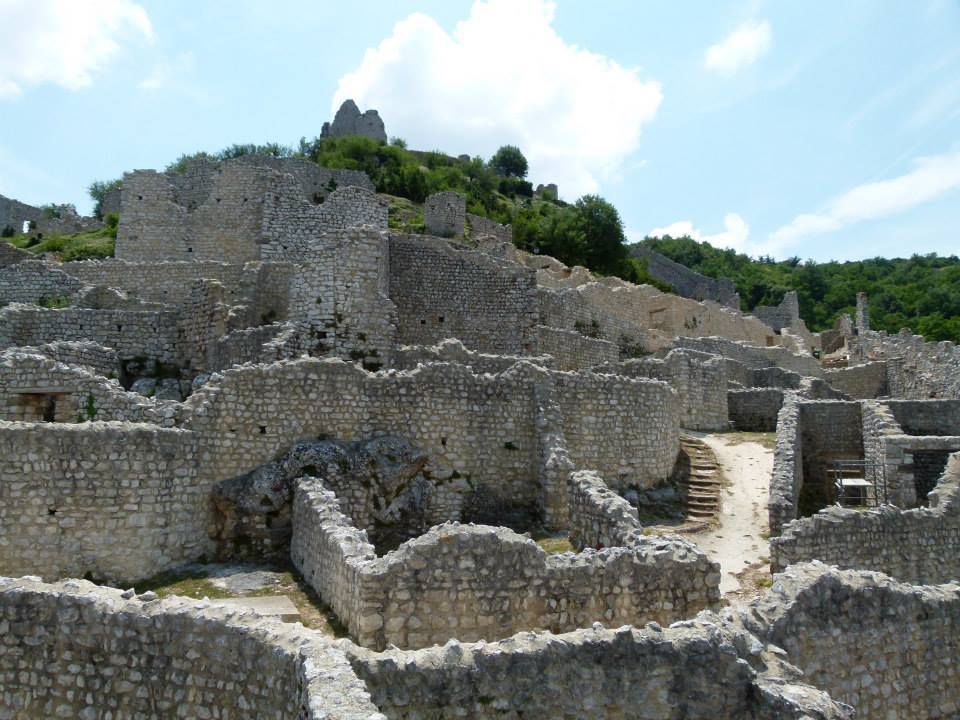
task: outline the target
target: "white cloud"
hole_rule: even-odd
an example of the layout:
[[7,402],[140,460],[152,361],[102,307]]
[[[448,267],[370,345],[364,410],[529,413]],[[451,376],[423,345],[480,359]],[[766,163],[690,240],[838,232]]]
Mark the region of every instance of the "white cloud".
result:
[[149,75],[138,84],[141,89],[150,91],[163,89],[168,87],[175,82],[177,78],[192,72],[195,66],[195,59],[192,52],[187,51],[179,54],[172,60],[163,60],[154,65]]
[[477,0],[468,17],[449,34],[432,18],[418,12],[397,23],[389,37],[367,51],[359,67],[341,78],[331,106],[334,111],[344,99],[353,98],[361,108],[377,108],[390,134],[403,137],[411,147],[490,157],[501,144],[518,144],[530,162],[532,182],[557,182],[564,198],[597,191],[601,181],[615,178],[625,159],[637,148],[641,129],[654,117],[662,99],[660,84],[640,78],[637,68],[625,68],[608,58],[567,43],[552,28],[555,4],[546,0]]
[[646,235],[650,237],[658,237],[669,235],[674,238],[686,235],[697,241],[705,241],[715,247],[732,249],[738,252],[746,252],[750,233],[749,226],[743,218],[737,213],[728,213],[724,218],[724,230],[714,234],[705,234],[696,228],[691,221],[679,221],[663,227],[651,229]]
[[92,85],[94,75],[116,54],[122,43],[132,38],[153,41],[153,31],[148,15],[140,5],[127,0],[0,0],[0,25],[4,30],[4,48],[0,56],[0,99],[20,96],[26,87],[51,83],[73,91]]
[[741,68],[751,64],[768,52],[772,44],[772,34],[769,21],[757,21],[744,23],[720,42],[709,47],[705,54],[704,62],[706,68],[724,75],[733,75]]
[[888,217],[933,200],[945,193],[960,187],[960,149],[940,155],[920,158],[915,163],[916,167],[910,172],[895,178],[862,184],[830,201],[822,212],[798,215],[792,222],[776,230],[769,239],[775,246],[787,246],[803,237],[836,231],[856,223]]

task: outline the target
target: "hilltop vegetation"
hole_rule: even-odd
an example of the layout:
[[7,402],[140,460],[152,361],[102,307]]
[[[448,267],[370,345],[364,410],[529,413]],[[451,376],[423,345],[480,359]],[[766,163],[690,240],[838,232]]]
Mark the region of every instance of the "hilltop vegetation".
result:
[[38,255],[51,253],[60,261],[73,261],[113,257],[117,232],[118,218],[117,214],[110,214],[105,219],[105,226],[96,230],[68,235],[54,234],[42,235],[33,233],[26,235],[3,238],[15,246]]
[[740,294],[742,309],[748,311],[759,305],[778,304],[787,290],[797,290],[801,315],[812,331],[828,329],[842,313],[853,313],[857,291],[867,292],[869,298],[871,328],[895,333],[905,326],[929,340],[949,340],[960,343],[960,259],[956,256],[914,255],[907,259],[876,258],[853,262],[826,262],[802,261],[796,257],[779,262],[767,257],[756,259],[685,237],[674,238],[667,236],[661,238],[646,238],[643,243],[673,260],[709,277],[725,277],[734,281]]

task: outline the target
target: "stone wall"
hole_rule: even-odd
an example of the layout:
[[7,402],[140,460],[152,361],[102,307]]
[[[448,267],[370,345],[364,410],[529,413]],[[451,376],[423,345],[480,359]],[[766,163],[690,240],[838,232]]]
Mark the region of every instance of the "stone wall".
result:
[[677,393],[681,408],[680,423],[683,428],[697,430],[724,430],[729,428],[726,368],[724,360],[714,355],[683,349],[676,349],[667,353],[663,359],[636,359],[595,367],[595,373],[610,373],[627,377],[645,377],[668,382]]
[[91,370],[80,366],[69,366],[50,358],[35,354],[28,348],[17,348],[0,353],[0,419],[7,421],[80,423],[94,420],[150,423],[169,427],[174,425],[175,410],[164,403],[158,404],[135,393],[126,393],[117,381],[94,375]]
[[739,431],[764,432],[771,432],[776,430],[777,419],[784,401],[784,391],[774,388],[754,388],[745,390],[731,390],[727,392],[729,419],[735,429]]
[[887,379],[887,362],[871,362],[844,368],[824,369],[824,378],[832,387],[854,399],[869,399],[884,396],[889,394]]
[[12,352],[19,352],[48,357],[62,364],[80,366],[104,378],[116,378],[120,370],[119,359],[115,350],[92,342],[82,341],[63,341],[32,347],[18,347]]
[[454,336],[472,350],[493,354],[518,355],[536,353],[536,299],[535,278],[531,271],[447,241],[390,233],[389,297],[396,304],[398,316],[397,343],[412,345],[432,345]]
[[[557,636],[544,633],[523,633],[502,642],[450,643],[444,646],[414,651],[390,650],[381,654],[353,647],[348,651],[357,674],[366,682],[375,703],[392,720],[475,718],[479,720],[533,718],[616,718],[620,720],[747,720],[837,720],[854,717],[850,708],[835,703],[823,692],[798,684],[797,672],[784,666],[767,647],[746,635],[731,635],[713,615],[665,628],[652,624],[640,629],[624,627],[614,630],[599,625]],[[788,673],[786,681],[777,672]]]
[[784,648],[790,661],[802,669],[804,680],[829,693],[835,700],[855,706],[857,718],[892,720],[920,720],[955,717],[960,713],[960,665],[957,661],[956,628],[960,618],[960,593],[956,584],[920,587],[897,583],[874,573],[839,572],[818,563],[794,567],[775,578],[775,591],[759,599],[741,613],[747,624],[762,640]]
[[28,205],[19,201],[0,195],[0,231],[7,227],[12,227],[17,235],[22,234],[24,222],[39,222],[42,217],[42,209]]
[[476,241],[482,238],[493,238],[496,242],[513,243],[513,233],[511,224],[501,224],[482,216],[466,213],[466,221],[469,228],[469,236],[472,241]]
[[793,328],[799,326],[800,322],[799,307],[799,301],[796,291],[788,291],[778,306],[756,306],[752,312],[756,317],[778,332],[786,328]]
[[820,401],[801,402],[800,409],[800,427],[802,447],[802,485],[800,495],[800,514],[810,514],[833,502],[833,479],[829,471],[833,460],[860,460],[864,458],[864,443],[860,402]]
[[446,238],[462,237],[464,235],[466,219],[466,201],[464,195],[451,191],[444,191],[428,196],[424,203],[424,221],[428,234]]
[[719,599],[717,568],[697,548],[678,538],[649,540],[640,536],[630,546],[579,554],[546,555],[533,541],[505,528],[445,523],[380,558],[371,557],[373,548],[339,511],[335,497],[315,481],[303,479],[298,486],[294,498],[292,560],[310,584],[331,604],[358,644],[382,650],[389,644],[414,648],[443,643],[453,637],[466,641],[505,637],[521,630],[544,629],[559,632],[588,625],[598,618],[613,624],[638,623],[653,620],[667,623],[690,615]]
[[[484,373],[498,374],[508,369],[518,362],[525,361],[533,363],[545,368],[555,367],[554,358],[549,355],[524,356],[518,355],[496,355],[474,352],[466,348],[459,340],[451,338],[432,346],[403,346],[393,351],[391,367],[401,370],[414,370],[419,364],[438,363],[456,363],[471,368],[475,374]],[[570,369],[561,367],[558,369]]]
[[851,357],[862,360],[888,360],[888,390],[891,397],[910,399],[960,399],[960,347],[948,341],[936,342],[925,342],[922,336],[912,334],[907,328],[895,335],[888,335],[884,332],[862,331],[856,336],[847,340],[852,346]]
[[879,571],[906,582],[924,585],[955,581],[960,575],[960,455],[954,455],[948,468],[930,499],[930,507],[904,510],[888,506],[866,511],[831,507],[809,517],[793,521],[785,527],[781,536],[771,540],[771,567],[776,572],[796,563],[817,559],[842,568]]
[[36,259],[36,256],[29,252],[16,247],[4,239],[0,239],[0,268],[5,268],[27,260]]
[[565,330],[538,325],[536,331],[538,352],[554,357],[556,367],[561,370],[577,370],[593,367],[601,364],[617,362],[620,356],[618,345],[608,341],[585,336],[575,331]]
[[770,482],[768,508],[768,521],[771,537],[778,537],[786,524],[797,517],[799,510],[798,505],[803,482],[803,452],[801,430],[801,418],[800,399],[796,393],[787,393],[784,397],[782,406],[778,415],[773,468]]
[[179,313],[168,311],[102,310],[80,308],[47,309],[26,305],[13,305],[0,310],[0,349],[18,346],[41,345],[57,341],[90,341],[115,349],[121,358],[147,357],[167,364],[176,364],[179,359],[177,347]]
[[208,487],[199,482],[199,470],[193,434],[180,430],[122,423],[42,424],[0,422],[0,574],[15,575],[37,574],[49,578],[90,576],[100,581],[127,582],[154,575],[161,570],[205,556],[211,544],[206,535]]
[[740,299],[733,282],[727,278],[714,279],[696,272],[642,244],[637,244],[630,247],[631,255],[646,260],[648,272],[659,281],[669,284],[678,295],[700,301],[711,300],[735,310],[739,310]]
[[59,268],[38,260],[31,259],[0,268],[0,306],[15,303],[40,304],[51,301],[61,302],[67,301],[82,288],[82,284]]
[[674,345],[719,355],[732,359],[752,368],[778,367],[804,376],[823,377],[824,372],[817,360],[811,356],[795,354],[785,348],[754,345],[734,339],[730,336],[720,337],[681,337],[676,338]]
[[344,653],[313,632],[248,612],[239,614],[204,602],[175,597],[159,600],[151,593],[139,596],[74,580],[49,586],[29,579],[0,579],[0,717],[94,718],[109,717],[272,718],[296,720],[385,720],[372,703],[364,684],[354,675]]
[[569,494],[569,530],[571,543],[579,550],[587,548],[599,549],[627,545],[642,528],[636,509],[626,500],[612,491],[597,473],[585,470],[571,473],[568,480]]
[[[180,260],[207,260],[237,263],[260,259],[260,245],[280,237],[315,238],[324,231],[368,224],[386,229],[386,210],[367,187],[352,185],[350,179],[335,191],[316,191],[314,186],[322,181],[298,161],[292,172],[287,171],[288,161],[283,161],[281,170],[271,168],[277,161],[261,162],[242,158],[213,165],[206,161],[190,167],[183,173],[158,173],[154,171],[138,171],[124,175],[123,205],[116,246],[116,258],[135,261]],[[333,187],[336,181],[331,178],[324,187]]]

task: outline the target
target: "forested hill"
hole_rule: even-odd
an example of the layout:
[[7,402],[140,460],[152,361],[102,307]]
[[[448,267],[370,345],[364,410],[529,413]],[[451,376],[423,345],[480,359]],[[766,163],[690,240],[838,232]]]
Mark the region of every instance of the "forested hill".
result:
[[778,262],[766,256],[756,259],[685,237],[674,238],[665,236],[661,238],[646,238],[643,243],[671,259],[707,276],[728,278],[734,281],[740,294],[742,309],[750,311],[757,305],[778,304],[787,290],[796,290],[799,296],[801,315],[812,331],[830,328],[841,313],[853,313],[857,291],[866,292],[869,296],[871,328],[894,333],[906,326],[930,340],[949,340],[960,343],[960,259],[956,256],[914,255],[908,259],[891,259],[877,258],[853,262],[817,262],[795,258]]

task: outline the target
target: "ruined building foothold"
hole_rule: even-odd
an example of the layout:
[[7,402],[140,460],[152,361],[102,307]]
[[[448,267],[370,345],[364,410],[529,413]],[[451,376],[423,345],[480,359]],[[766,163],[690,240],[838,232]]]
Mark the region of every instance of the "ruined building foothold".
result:
[[321,137],[330,137],[361,136],[380,141],[386,142],[387,138],[384,124],[376,109],[369,109],[362,113],[352,99],[346,99],[335,114],[333,122],[324,122],[321,132]]

